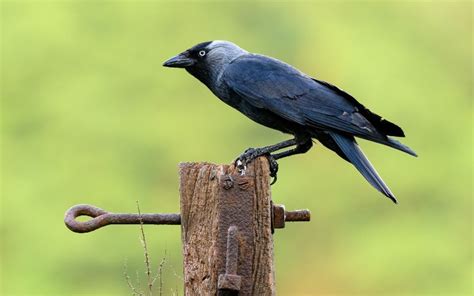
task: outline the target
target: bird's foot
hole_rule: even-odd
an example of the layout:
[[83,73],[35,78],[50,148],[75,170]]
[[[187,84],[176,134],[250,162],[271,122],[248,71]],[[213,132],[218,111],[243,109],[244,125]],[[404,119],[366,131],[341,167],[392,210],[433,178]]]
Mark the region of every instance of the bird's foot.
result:
[[263,154],[261,150],[258,148],[248,148],[235,160],[235,164],[242,176],[243,175],[244,175],[248,164],[255,159]]
[[274,178],[270,184],[271,185],[275,184],[277,180],[277,174],[279,167],[279,166],[275,158],[270,154],[266,154],[268,155],[265,155],[269,163],[270,177]]
[[249,148],[237,158],[234,163],[241,174],[244,175],[248,164],[255,159],[260,156],[265,156],[269,163],[270,175],[273,179],[270,185],[272,185],[277,181],[278,164],[275,158],[269,153],[265,153],[259,148]]

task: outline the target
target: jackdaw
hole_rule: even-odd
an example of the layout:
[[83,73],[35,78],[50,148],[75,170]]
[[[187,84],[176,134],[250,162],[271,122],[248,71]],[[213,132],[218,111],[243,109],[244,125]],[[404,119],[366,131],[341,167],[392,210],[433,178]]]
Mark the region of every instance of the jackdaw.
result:
[[[198,44],[191,48],[164,62],[163,66],[170,67],[184,68],[192,75],[203,83],[221,100],[256,122],[270,128],[294,135],[294,138],[277,144],[260,148],[249,148],[237,158],[236,162],[241,169],[252,160],[263,155],[269,159],[272,174],[275,178],[278,166],[275,160],[292,155],[307,152],[312,146],[312,139],[316,139],[348,162],[352,163],[372,186],[396,203],[395,197],[358,146],[355,137],[361,138],[389,146],[415,156],[415,151],[388,136],[404,137],[404,133],[399,126],[370,111],[349,94],[330,83],[313,78],[283,62],[267,56],[251,53],[228,41],[211,41]],[[294,147],[278,153],[273,152],[290,147]]]

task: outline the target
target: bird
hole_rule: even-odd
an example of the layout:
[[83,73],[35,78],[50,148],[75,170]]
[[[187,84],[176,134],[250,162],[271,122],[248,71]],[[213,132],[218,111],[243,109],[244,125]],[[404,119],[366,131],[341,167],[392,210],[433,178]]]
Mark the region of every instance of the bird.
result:
[[413,150],[393,138],[406,136],[400,127],[369,110],[348,93],[332,84],[312,77],[284,62],[264,55],[248,52],[232,42],[220,40],[202,42],[163,62],[164,67],[183,68],[206,86],[216,96],[225,103],[236,109],[252,120],[264,126],[292,135],[291,139],[272,145],[259,148],[248,148],[234,161],[240,169],[245,169],[246,165],[257,157],[266,156],[269,161],[271,174],[275,183],[278,164],[276,160],[293,155],[305,153],[310,150],[315,139],[353,165],[372,186],[395,203],[397,203],[396,197],[384,182],[357,143],[356,137],[385,145],[414,156],[418,156]]

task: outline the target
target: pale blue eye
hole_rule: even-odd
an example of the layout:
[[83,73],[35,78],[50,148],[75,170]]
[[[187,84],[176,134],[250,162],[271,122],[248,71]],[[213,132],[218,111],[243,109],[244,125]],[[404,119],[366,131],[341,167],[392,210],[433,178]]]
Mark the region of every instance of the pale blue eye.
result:
[[199,52],[199,56],[204,57],[206,54],[207,53],[203,50],[202,50],[200,51]]

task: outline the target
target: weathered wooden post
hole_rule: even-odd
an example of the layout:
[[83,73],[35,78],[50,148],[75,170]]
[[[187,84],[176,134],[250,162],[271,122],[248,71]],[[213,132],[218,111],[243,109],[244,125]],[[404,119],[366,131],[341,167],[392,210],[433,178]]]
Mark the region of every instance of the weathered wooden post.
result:
[[186,295],[217,295],[218,289],[223,292],[238,291],[240,295],[274,295],[275,291],[273,262],[272,213],[268,163],[264,157],[249,164],[244,176],[240,174],[234,166],[203,163],[184,163],[180,165],[180,196],[185,288]]
[[[275,295],[272,234],[275,228],[284,228],[286,221],[309,221],[310,215],[309,210],[302,210],[286,212],[284,206],[273,204],[271,198],[268,162],[262,157],[252,162],[242,174],[232,165],[218,165],[206,163],[184,163],[180,165],[180,214],[128,214],[112,213],[90,205],[77,205],[67,210],[64,221],[70,230],[80,233],[89,232],[111,224],[156,224],[181,225],[182,233],[185,295]],[[93,218],[83,223],[75,219],[79,216],[88,216]]]

